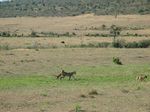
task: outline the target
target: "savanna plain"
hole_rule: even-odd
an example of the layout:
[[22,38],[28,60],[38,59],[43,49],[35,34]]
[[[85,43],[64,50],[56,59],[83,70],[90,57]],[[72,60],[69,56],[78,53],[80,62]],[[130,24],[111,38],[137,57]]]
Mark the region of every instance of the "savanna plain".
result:
[[[91,14],[87,14],[73,17],[37,17],[33,18],[29,17],[4,18],[0,18],[0,32],[7,32],[13,36],[7,36],[5,35],[0,37],[0,112],[150,112],[150,48],[114,48],[110,46],[103,48],[89,46],[91,45],[103,42],[113,42],[113,37],[109,35],[109,29],[111,25],[116,25],[122,28],[121,34],[116,39],[122,39],[127,42],[138,42],[142,40],[150,40],[150,15],[120,15],[116,18],[112,16],[96,16]],[[56,77],[63,69],[68,72],[76,71],[75,79],[68,80],[68,76],[61,80],[56,79]],[[113,57],[118,57],[122,63],[122,65],[113,64]],[[148,75],[147,79],[143,81],[136,80],[136,77],[141,75]]]

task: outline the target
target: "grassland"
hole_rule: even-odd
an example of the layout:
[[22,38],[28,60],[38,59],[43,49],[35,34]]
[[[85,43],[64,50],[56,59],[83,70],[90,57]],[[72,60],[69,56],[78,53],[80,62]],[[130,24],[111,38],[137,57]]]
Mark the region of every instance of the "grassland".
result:
[[36,17],[34,18],[30,17],[26,17],[6,18],[0,18],[0,31],[4,31],[15,32],[19,34],[29,34],[33,31],[38,32],[54,32],[59,33],[70,32],[74,32],[79,36],[83,36],[84,34],[91,33],[102,33],[102,32],[106,33],[109,31],[104,31],[101,29],[102,25],[106,25],[106,29],[107,28],[114,24],[118,26],[120,26],[126,29],[121,33],[130,33],[145,34],[149,34],[150,27],[149,22],[150,24],[150,16],[148,15],[119,15],[117,19],[113,16],[96,16],[91,14],[88,14],[79,16],[71,17]]
[[[124,36],[118,37],[130,42],[133,41],[139,41],[145,39],[149,39],[149,36],[143,36],[150,34],[149,15],[141,16],[136,15],[120,16],[116,19],[111,16],[104,16],[82,15],[84,16],[57,18],[48,17],[46,18],[41,17],[37,18],[29,18],[25,17],[19,18],[10,18],[0,19],[0,31],[6,31],[13,32],[17,30],[17,34],[29,34],[33,31],[40,32],[55,32],[59,33],[70,32],[75,32],[77,35],[73,37],[40,37],[36,38],[24,37],[0,37],[0,45],[7,49],[0,49],[0,112],[75,112],[74,108],[80,107],[85,112],[150,112],[150,87],[150,48],[142,49],[143,48],[133,49],[97,48],[67,48],[60,42],[64,40],[67,45],[80,45],[81,43],[112,42],[112,37],[89,37],[85,36],[86,33],[101,32],[109,33],[99,28],[104,24],[107,26],[114,24],[133,29],[121,31],[125,34],[126,32],[144,34],[144,35],[135,37],[133,36]],[[63,80],[57,80],[55,76],[61,72],[61,69],[65,69],[65,71],[77,71],[76,80],[69,80],[66,78]],[[149,77],[143,82],[136,81],[136,77],[142,74]],[[113,57],[119,57],[123,65],[116,65],[112,62]],[[36,49],[36,45],[41,46],[47,46],[44,48]],[[92,91],[97,91],[99,94],[90,94]],[[29,48],[33,46],[33,49]],[[137,28],[136,30],[132,28]]]
[[[136,111],[149,112],[149,90],[150,82],[149,84],[150,77],[144,82],[139,82],[134,79],[140,74],[146,74],[149,76],[150,69],[149,68],[150,63],[148,62],[150,54],[149,49],[113,49],[109,48],[105,49],[97,49],[95,48],[91,49],[75,48],[77,49],[65,48],[57,49],[41,49],[38,51],[32,50],[20,50],[16,49],[16,50],[1,51],[1,70],[0,87],[1,111],[11,111],[15,112],[20,111],[26,112],[25,111],[33,112],[40,111],[65,112],[74,109],[76,105],[80,105],[82,108],[88,112],[92,112],[94,111],[98,112],[102,109],[103,112],[107,110],[115,111],[115,110],[124,112],[129,111],[138,112]],[[56,80],[55,75],[59,74],[62,68],[69,71],[77,70],[76,80],[71,80],[70,82],[67,78],[64,80]],[[112,63],[112,57],[116,56],[120,57],[123,64],[122,66],[116,65]],[[93,96],[87,94],[95,88],[99,95]],[[85,94],[86,98],[83,98],[80,96]],[[127,108],[122,109],[125,105]],[[100,102],[101,106],[98,106]],[[108,106],[110,108],[105,108]],[[118,102],[122,102],[121,104]]]
[[[150,23],[150,16],[148,15],[121,15],[116,19],[112,16],[95,16],[91,14],[85,14],[87,15],[83,15],[74,17],[65,17],[61,18],[57,17],[44,17],[32,18],[28,17],[6,18],[0,18],[0,32],[7,32],[11,34],[12,34],[12,36],[10,37],[0,38],[0,44],[2,49],[26,48],[33,48],[37,47],[44,48],[52,48],[63,47],[66,45],[69,46],[79,46],[82,44],[96,43],[107,42],[112,42],[113,38],[110,35],[110,26],[115,24],[116,25],[122,28],[121,35],[117,38],[119,39],[123,39],[129,42],[144,40],[149,39],[150,35],[150,25],[147,23]],[[38,36],[38,38],[29,38],[32,36],[30,36],[32,32],[36,32]],[[66,34],[70,34],[74,33],[75,35],[71,36]],[[13,37],[13,33],[14,35],[20,36],[18,37]],[[63,44],[60,42],[64,41],[65,45]],[[101,27],[105,24],[105,28]],[[42,35],[45,34],[47,35]]]

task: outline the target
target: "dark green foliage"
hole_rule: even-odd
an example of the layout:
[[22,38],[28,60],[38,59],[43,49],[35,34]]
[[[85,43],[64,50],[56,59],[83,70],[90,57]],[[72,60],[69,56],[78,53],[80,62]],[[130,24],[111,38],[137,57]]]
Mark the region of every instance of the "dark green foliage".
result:
[[30,35],[32,37],[39,37],[36,32],[32,31]]
[[150,40],[143,40],[139,42],[138,45],[139,48],[146,48],[150,47]]
[[125,41],[126,40],[117,40],[117,41],[112,43],[112,46],[116,48],[124,48],[126,44]]
[[59,37],[61,36],[57,33],[53,32],[41,32],[42,36],[47,37]]
[[122,65],[122,63],[119,58],[120,57],[113,57],[113,63],[117,64],[118,65]]
[[64,33],[59,34],[61,33],[49,32],[41,32],[40,34],[45,37],[63,37],[61,36],[67,37],[71,37],[76,36],[76,33],[72,32],[73,33],[68,32]]
[[106,48],[110,47],[119,48],[146,48],[150,47],[150,40],[144,40],[137,42],[127,42],[124,40],[117,40],[117,41],[112,43],[108,42],[95,43],[91,43],[78,45],[67,46],[65,47],[78,48],[78,47],[81,48]]
[[117,41],[113,43],[113,47],[118,48],[146,48],[150,47],[150,40],[144,40],[137,42],[125,42],[125,40],[117,40]]
[[10,37],[12,35],[8,32],[0,32],[0,36],[3,37]]
[[119,14],[139,14],[137,13],[144,14],[150,14],[150,9],[148,4],[149,2],[149,0],[105,0],[13,0],[10,2],[0,2],[0,17],[8,17],[27,16],[34,16],[32,17],[39,16],[74,16],[82,14],[91,13],[93,13],[97,15],[108,15],[108,14],[117,16]]
[[92,34],[89,33],[84,36],[93,37],[110,37],[110,34],[102,34],[104,33],[100,34],[98,33]]

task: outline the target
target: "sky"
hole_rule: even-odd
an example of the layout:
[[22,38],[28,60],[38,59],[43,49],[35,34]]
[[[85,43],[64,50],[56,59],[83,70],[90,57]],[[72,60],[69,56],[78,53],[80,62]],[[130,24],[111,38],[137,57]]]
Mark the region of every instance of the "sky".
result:
[[8,0],[0,0],[0,2],[5,1],[10,1]]

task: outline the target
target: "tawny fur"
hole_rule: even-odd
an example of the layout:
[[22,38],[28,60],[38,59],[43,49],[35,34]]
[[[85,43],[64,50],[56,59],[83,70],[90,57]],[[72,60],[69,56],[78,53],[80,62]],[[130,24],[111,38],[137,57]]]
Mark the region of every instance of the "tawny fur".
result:
[[148,77],[145,75],[143,76],[138,76],[137,75],[136,80],[143,81]]

